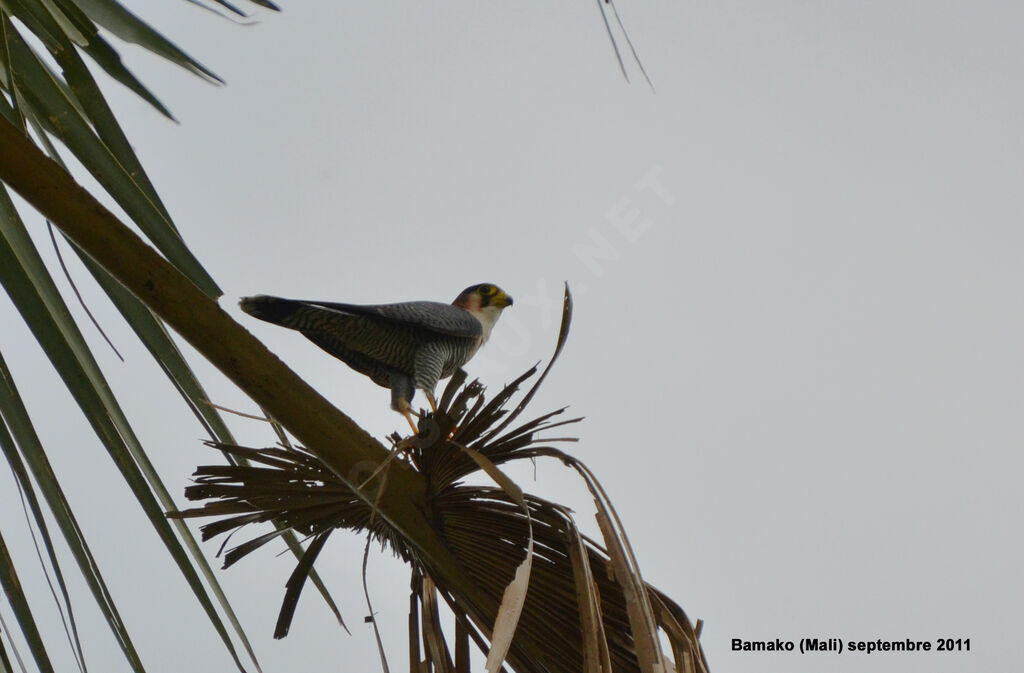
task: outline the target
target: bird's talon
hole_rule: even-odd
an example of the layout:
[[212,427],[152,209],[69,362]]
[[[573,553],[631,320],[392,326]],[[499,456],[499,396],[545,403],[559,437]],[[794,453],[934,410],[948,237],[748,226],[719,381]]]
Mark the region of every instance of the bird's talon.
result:
[[400,410],[400,411],[406,419],[414,435],[419,435],[419,429],[416,423],[413,421],[412,416],[408,408],[406,408]]

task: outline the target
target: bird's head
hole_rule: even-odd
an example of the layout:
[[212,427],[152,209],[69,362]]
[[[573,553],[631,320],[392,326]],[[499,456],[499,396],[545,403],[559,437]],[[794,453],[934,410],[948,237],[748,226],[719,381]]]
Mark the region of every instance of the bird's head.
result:
[[513,304],[513,299],[500,288],[491,283],[481,283],[467,288],[454,300],[453,304],[467,310],[479,320],[483,326],[485,340],[489,335],[502,310]]

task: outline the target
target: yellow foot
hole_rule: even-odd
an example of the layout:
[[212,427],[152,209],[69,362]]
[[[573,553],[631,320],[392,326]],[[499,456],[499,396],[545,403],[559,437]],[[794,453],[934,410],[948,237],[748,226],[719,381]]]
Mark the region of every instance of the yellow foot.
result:
[[409,402],[404,399],[398,399],[398,410],[406,419],[414,435],[419,435],[419,429],[417,425],[413,420],[413,416]]
[[407,410],[403,412],[403,414],[407,421],[414,435],[418,434],[419,432],[418,426],[416,424],[413,420],[411,412]]

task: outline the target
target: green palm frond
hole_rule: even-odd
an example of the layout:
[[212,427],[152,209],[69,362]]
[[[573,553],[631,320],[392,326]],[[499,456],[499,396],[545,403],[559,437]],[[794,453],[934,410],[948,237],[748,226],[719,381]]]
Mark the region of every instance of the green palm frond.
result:
[[[0,116],[62,165],[58,152],[69,151],[165,257],[212,298],[221,294],[214,280],[188,249],[89,69],[97,66],[170,118],[170,111],[125,66],[109,37],[132,42],[209,80],[219,82],[215,74],[114,0],[5,0],[0,3]],[[243,666],[235,650],[235,637],[255,663],[249,642],[193,537],[183,525],[168,526],[163,512],[174,505],[120,408],[7,191],[0,184],[0,281],[116,464],[239,668]],[[0,410],[3,450],[32,514],[36,533],[46,545],[50,573],[62,584],[62,576],[40,506],[48,507],[101,611],[133,670],[144,668],[70,508],[33,427],[33,414],[21,405],[11,373],[4,368]],[[231,441],[227,427],[205,400],[205,394],[159,319],[79,246],[71,246],[206,426],[212,438]],[[70,599],[62,589],[63,602],[69,633],[74,631],[74,615]],[[0,143],[0,154],[18,153],[9,142]],[[33,653],[38,661],[45,656],[45,649]],[[31,623],[18,620],[22,628],[31,630]]]

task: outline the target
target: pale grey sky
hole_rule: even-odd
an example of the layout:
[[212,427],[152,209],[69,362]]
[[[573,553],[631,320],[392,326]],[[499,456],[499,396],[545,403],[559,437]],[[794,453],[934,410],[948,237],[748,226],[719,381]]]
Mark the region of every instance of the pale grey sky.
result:
[[[129,3],[229,83],[218,89],[126,45],[123,56],[182,122],[174,126],[112,83],[107,89],[139,153],[187,240],[226,291],[225,305],[254,292],[354,302],[451,299],[471,282],[495,281],[517,299],[468,370],[495,389],[551,352],[561,283],[567,279],[576,292],[576,322],[565,353],[532,406],[537,413],[565,405],[586,418],[573,451],[597,473],[619,509],[646,577],[706,624],[703,641],[713,671],[764,673],[999,670],[1019,661],[1021,578],[1024,296],[1024,98],[1021,94],[1024,6],[1013,2],[628,2],[619,9],[658,92],[631,66],[632,86],[620,76],[595,3],[285,3],[283,15],[258,14],[259,25],[234,27],[182,2],[148,3]],[[36,419],[150,671],[227,670],[232,666],[147,525],[131,507],[108,459],[66,396],[54,400],[55,379],[19,320],[0,332],[0,345],[33,408],[51,408],[52,419]],[[263,550],[220,575],[267,670],[378,670],[358,579],[362,539],[339,532],[318,563],[354,634],[340,632],[313,592],[304,596],[287,640],[270,639],[292,558]],[[123,366],[88,333],[170,489],[179,497],[195,465],[218,457],[198,443],[202,433],[168,387],[137,389],[156,369],[101,299],[91,304],[129,360]],[[293,333],[243,317],[246,325],[309,381],[379,437],[403,425],[382,391]],[[875,639],[971,638],[970,654],[754,655],[729,652],[730,639],[798,639],[805,636]],[[408,573],[388,555],[377,555],[369,580],[394,667],[404,666]],[[592,510],[585,492],[559,464],[517,473],[528,491],[570,503],[589,528]],[[76,600],[93,670],[127,670],[80,586]],[[217,403],[250,408],[214,371],[195,361]],[[20,517],[7,474],[0,474],[0,512]],[[264,428],[236,422],[240,437],[258,445],[272,442]],[[8,541],[30,567],[27,539]]]

